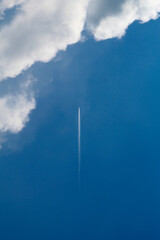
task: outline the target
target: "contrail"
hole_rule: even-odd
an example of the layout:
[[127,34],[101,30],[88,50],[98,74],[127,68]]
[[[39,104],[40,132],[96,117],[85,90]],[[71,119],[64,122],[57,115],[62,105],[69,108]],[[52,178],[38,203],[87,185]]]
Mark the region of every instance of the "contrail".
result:
[[79,184],[80,182],[80,177],[81,163],[81,115],[80,106],[78,109],[78,166],[79,180]]

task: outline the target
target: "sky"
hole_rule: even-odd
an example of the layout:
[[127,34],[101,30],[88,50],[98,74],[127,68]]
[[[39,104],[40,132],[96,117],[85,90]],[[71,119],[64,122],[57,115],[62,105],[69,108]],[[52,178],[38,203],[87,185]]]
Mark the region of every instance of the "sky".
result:
[[[81,0],[77,1],[69,0],[54,0],[42,1],[40,5],[37,0],[0,0],[0,7],[0,147],[0,238],[4,240],[17,239],[30,240],[35,239],[76,240],[122,240],[160,240],[160,214],[160,154],[159,150],[160,122],[160,72],[159,68],[160,56],[160,21],[158,13],[160,12],[160,1],[127,0],[123,1],[95,0]],[[78,164],[78,107],[81,107],[81,170],[79,183]]]

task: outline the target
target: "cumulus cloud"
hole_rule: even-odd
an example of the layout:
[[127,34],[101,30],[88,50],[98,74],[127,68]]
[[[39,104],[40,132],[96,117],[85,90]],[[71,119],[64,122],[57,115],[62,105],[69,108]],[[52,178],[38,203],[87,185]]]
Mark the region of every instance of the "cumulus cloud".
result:
[[8,131],[12,133],[16,133],[22,130],[26,123],[29,119],[28,115],[35,107],[35,100],[34,98],[28,99],[29,98],[25,95],[18,95],[16,96],[8,95],[0,99],[0,108],[2,113],[0,116],[0,130],[1,132],[5,132]]
[[17,133],[22,130],[25,125],[28,121],[30,112],[35,108],[35,100],[33,92],[31,91],[30,84],[31,84],[30,80],[28,80],[22,83],[19,91],[9,94],[5,94],[4,96],[0,97],[0,112],[1,110],[0,119],[0,132],[6,132]]
[[47,62],[57,55],[58,50],[65,50],[68,45],[78,42],[80,39],[83,28],[87,25],[87,30],[92,32],[96,40],[102,40],[117,37],[119,38],[124,35],[127,28],[130,24],[136,20],[143,22],[147,22],[151,19],[155,19],[159,16],[160,8],[160,0],[76,0],[41,0],[39,3],[39,0],[3,0],[0,6],[0,9],[10,8],[19,4],[19,11],[10,23],[3,26],[0,30],[0,81],[8,77],[15,77],[37,61]]
[[160,7],[160,0],[91,0],[88,9],[87,21],[87,25],[90,30],[94,36],[98,40],[103,40],[116,37],[118,38],[122,37],[125,33],[128,26],[136,20],[140,21],[142,23],[149,21],[151,19],[155,19],[159,17]]
[[39,3],[39,0],[26,0],[21,6],[20,10],[11,23],[3,27],[0,31],[0,78],[1,80],[8,77],[14,77],[20,73],[25,69],[31,66],[34,62],[39,61],[46,62],[52,59],[56,54],[60,50],[65,50],[68,45],[75,43],[80,40],[81,33],[84,25],[86,13],[87,1],[85,0],[80,0],[76,1],[70,0],[41,0]]
[[[81,38],[81,33],[84,29],[91,32],[96,40],[103,40],[116,37],[119,38],[125,34],[126,30],[130,24],[137,20],[143,23],[159,17],[160,7],[160,0],[40,0],[1,0],[0,5],[0,13],[5,15],[5,10],[14,8],[18,6],[18,10],[9,22],[4,22],[0,29],[0,81],[10,77],[14,78],[22,72],[38,61],[47,62],[56,56],[57,52],[66,49],[68,45],[78,42]],[[29,113],[35,108],[35,98],[30,96],[24,87],[22,93],[13,94],[10,93],[0,98],[0,110],[2,114],[0,116],[0,131],[9,131],[15,133],[21,130],[25,125],[28,120]]]

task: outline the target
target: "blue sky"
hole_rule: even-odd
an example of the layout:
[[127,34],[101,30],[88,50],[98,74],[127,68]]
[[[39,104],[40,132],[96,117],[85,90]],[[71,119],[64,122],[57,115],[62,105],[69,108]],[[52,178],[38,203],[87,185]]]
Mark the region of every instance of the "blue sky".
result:
[[[128,27],[126,34],[120,39],[110,39],[96,42],[90,34],[86,40],[69,46],[66,51],[60,51],[57,56],[48,63],[38,62],[16,76],[1,82],[1,88],[0,95],[2,100],[6,93],[14,96],[11,101],[23,93],[26,100],[25,107],[34,97],[37,103],[34,111],[30,112],[28,122],[16,134],[12,131],[2,131],[2,148],[0,152],[0,238],[4,240],[13,239],[20,240],[45,239],[49,240],[80,239],[137,240],[159,240],[160,210],[159,206],[160,196],[160,154],[159,149],[160,123],[160,72],[159,67],[160,53],[160,19],[140,25],[137,21]],[[81,182],[79,188],[78,177],[77,118],[77,112],[79,105],[81,109]],[[0,118],[0,126],[8,126],[9,130],[17,129],[19,125],[5,124],[4,118]],[[14,100],[11,109],[19,109],[16,100]],[[10,113],[1,104],[3,116]],[[29,85],[24,85],[29,80]]]

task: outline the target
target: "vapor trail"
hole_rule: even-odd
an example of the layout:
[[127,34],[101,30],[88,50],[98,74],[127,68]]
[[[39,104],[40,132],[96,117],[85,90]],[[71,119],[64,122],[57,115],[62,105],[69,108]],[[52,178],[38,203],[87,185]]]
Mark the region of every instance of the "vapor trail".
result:
[[79,180],[80,182],[80,176],[81,162],[81,115],[80,108],[78,108],[78,166]]

